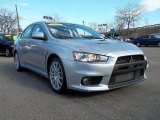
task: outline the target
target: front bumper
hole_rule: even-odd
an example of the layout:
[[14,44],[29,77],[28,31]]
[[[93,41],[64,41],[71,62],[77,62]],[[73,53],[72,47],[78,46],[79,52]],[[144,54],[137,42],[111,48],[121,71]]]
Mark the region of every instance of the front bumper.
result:
[[[126,86],[140,82],[146,79],[146,74],[144,73],[141,77],[133,79],[134,80],[125,81],[121,83],[116,84],[112,84],[111,86],[110,82],[111,78],[115,70],[115,66],[117,59],[117,58],[110,57],[108,61],[105,63],[86,63],[74,61],[67,60],[63,60],[63,62],[65,70],[67,82],[67,87],[70,89],[72,89],[80,91],[88,91],[86,92],[95,91],[104,91],[109,90]],[[102,76],[102,79],[100,83],[96,85],[82,85],[81,82],[82,78],[87,77],[96,77],[98,76]],[[146,64],[142,67],[145,67],[147,66],[146,62],[143,63]],[[128,71],[124,71],[124,73],[126,72]],[[146,68],[142,68],[144,69]],[[145,73],[145,70],[144,71]]]

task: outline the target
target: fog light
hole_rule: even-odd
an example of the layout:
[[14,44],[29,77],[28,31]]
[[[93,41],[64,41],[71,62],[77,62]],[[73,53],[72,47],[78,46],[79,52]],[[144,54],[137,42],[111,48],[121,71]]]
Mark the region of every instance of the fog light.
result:
[[82,85],[90,85],[91,83],[91,78],[83,78],[81,82]]

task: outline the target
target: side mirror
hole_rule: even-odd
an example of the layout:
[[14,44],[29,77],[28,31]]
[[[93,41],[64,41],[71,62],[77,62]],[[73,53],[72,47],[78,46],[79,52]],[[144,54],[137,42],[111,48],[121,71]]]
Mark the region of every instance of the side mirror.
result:
[[34,39],[43,40],[47,40],[47,39],[44,34],[43,32],[34,32],[32,35],[33,40]]

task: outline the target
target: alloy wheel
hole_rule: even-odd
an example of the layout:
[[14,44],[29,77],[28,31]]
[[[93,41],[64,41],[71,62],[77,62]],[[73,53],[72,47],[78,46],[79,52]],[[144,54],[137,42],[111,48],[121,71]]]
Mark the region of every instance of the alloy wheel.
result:
[[51,84],[54,90],[58,91],[59,90],[63,87],[64,78],[63,75],[64,77],[63,73],[64,75],[62,67],[60,63],[56,61],[53,61],[50,67],[50,78]]

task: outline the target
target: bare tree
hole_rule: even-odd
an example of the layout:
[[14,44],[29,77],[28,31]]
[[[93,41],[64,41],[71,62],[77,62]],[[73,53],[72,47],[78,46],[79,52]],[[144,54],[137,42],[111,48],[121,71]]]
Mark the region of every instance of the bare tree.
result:
[[4,33],[8,33],[7,34],[11,33],[12,29],[16,28],[15,27],[16,21],[16,16],[13,12],[9,11],[6,9],[0,9],[0,31]]
[[118,33],[119,33],[119,35],[123,36],[123,31],[125,27],[125,24],[123,20],[116,19],[115,24],[115,28]]
[[123,21],[124,23],[127,27],[127,36],[128,36],[130,35],[129,30],[132,24],[134,27],[135,23],[136,23],[140,20],[141,16],[144,11],[144,6],[136,5],[128,4],[125,8],[121,8],[117,9],[116,14],[116,19],[120,21]]

